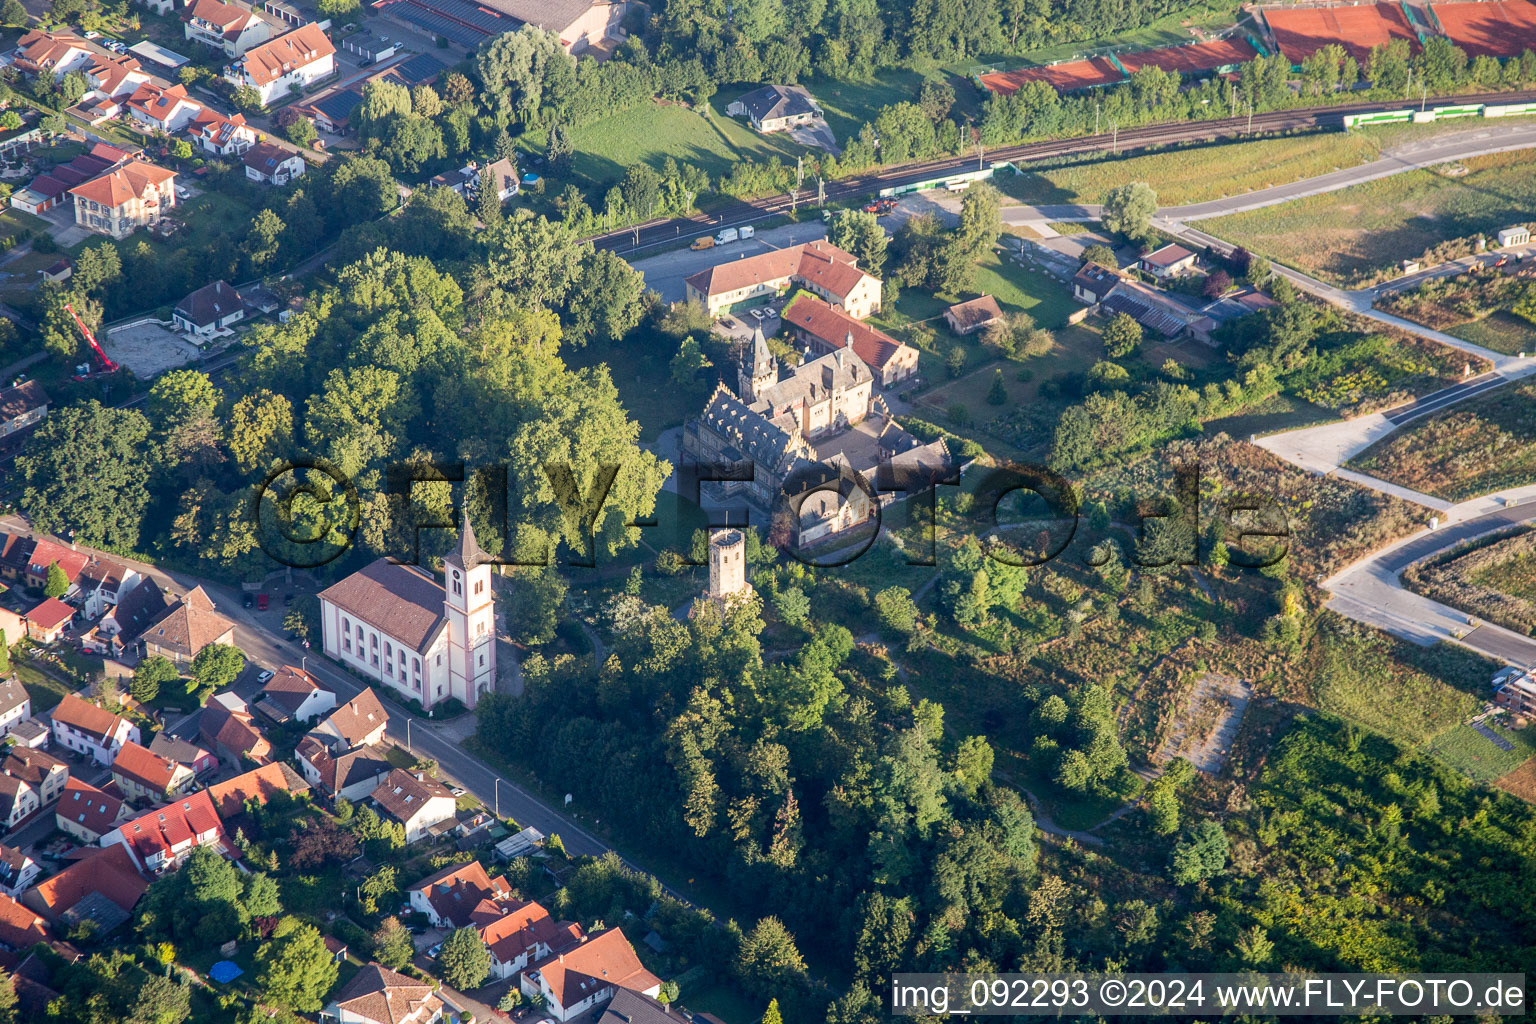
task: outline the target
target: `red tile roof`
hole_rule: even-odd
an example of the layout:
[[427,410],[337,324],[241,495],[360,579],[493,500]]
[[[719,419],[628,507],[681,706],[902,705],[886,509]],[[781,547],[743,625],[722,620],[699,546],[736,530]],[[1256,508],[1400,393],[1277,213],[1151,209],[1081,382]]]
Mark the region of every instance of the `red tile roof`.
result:
[[562,1007],[570,1007],[607,985],[643,992],[660,984],[659,980],[642,966],[631,945],[619,929],[613,928],[592,937],[568,952],[556,954],[532,968],[540,973],[548,987]]
[[99,203],[111,209],[115,209],[158,188],[163,183],[175,179],[175,172],[141,161],[132,161],[123,167],[71,189],[70,194]]
[[480,931],[481,938],[501,963],[511,963],[526,953],[532,953],[541,943],[556,953],[572,948],[580,942],[582,936],[579,926],[566,922],[557,924],[542,905],[531,901],[514,906],[503,915],[483,926]]
[[0,943],[19,951],[24,950],[37,943],[46,941],[48,937],[46,923],[43,918],[5,894],[0,894]]
[[152,792],[165,793],[169,790],[179,775],[185,775],[184,767],[172,760],[155,754],[141,745],[130,741],[126,743],[117,751],[112,767],[112,774],[136,783]]
[[466,864],[452,865],[412,885],[411,891],[423,891],[439,916],[454,923],[455,927],[463,927],[470,923],[472,915],[482,901],[503,899],[510,894],[510,889],[503,877],[491,878],[477,860]]
[[99,741],[103,741],[115,734],[123,718],[81,698],[75,694],[67,694],[51,713],[52,722],[64,724]]
[[845,347],[851,335],[853,352],[866,364],[880,371],[906,346],[882,332],[832,307],[812,294],[801,293],[782,311],[783,321],[822,341],[834,349]]
[[89,555],[45,538],[37,538],[28,556],[28,571],[36,575],[43,576],[51,565],[56,561],[72,584],[89,561]]
[[223,839],[222,825],[207,791],[200,791],[176,799],[171,803],[146,813],[121,825],[120,830],[142,864],[155,854],[168,853],[174,846],[194,839],[198,835],[212,831],[217,833],[215,839]]
[[42,907],[42,912],[49,920],[56,920],[92,892],[99,892],[125,911],[131,911],[148,887],[148,883],[139,873],[128,851],[115,844],[98,850],[90,850],[89,855],[35,886],[27,895],[29,902]]
[[31,624],[47,632],[51,632],[69,621],[75,612],[73,608],[57,598],[48,598],[26,612],[25,616]]
[[704,295],[715,295],[792,277],[801,278],[836,296],[847,296],[867,275],[857,268],[855,257],[824,240],[775,250],[755,256],[722,263],[687,278],[686,283]]
[[55,808],[56,816],[77,824],[99,837],[112,829],[122,806],[123,800],[72,776],[66,782],[63,794]]
[[335,49],[318,24],[309,23],[249,50],[238,63],[253,84],[258,87],[271,83],[293,70],[307,65],[335,53]]
[[308,790],[308,785],[284,763],[277,762],[261,766],[229,780],[210,786],[207,791],[221,818],[228,819],[242,813],[247,800],[254,799],[264,805],[276,792],[289,792],[296,795]]
[[433,986],[387,969],[376,963],[369,963],[338,994],[335,1001],[336,1006],[352,1015],[383,1024],[403,1024],[407,1021],[423,1021],[435,1015],[442,1007],[441,999],[435,994]]

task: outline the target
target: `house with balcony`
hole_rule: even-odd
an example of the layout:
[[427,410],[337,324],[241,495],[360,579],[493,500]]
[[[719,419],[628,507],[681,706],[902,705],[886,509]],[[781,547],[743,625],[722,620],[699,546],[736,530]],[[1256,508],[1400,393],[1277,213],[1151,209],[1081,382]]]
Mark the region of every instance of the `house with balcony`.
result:
[[227,117],[210,107],[203,107],[187,126],[188,137],[194,145],[206,152],[218,156],[229,157],[243,155],[255,142],[255,133],[240,112]]
[[91,757],[96,763],[103,766],[112,764],[123,745],[130,742],[138,744],[141,738],[139,728],[129,720],[106,710],[72,693],[66,695],[51,713],[54,742],[65,749]]
[[371,793],[371,799],[382,812],[403,825],[406,843],[412,843],[427,837],[437,827],[446,822],[456,822],[456,799],[446,786],[422,772],[410,772],[395,768]]
[[100,844],[104,847],[119,845],[126,849],[140,870],[151,875],[178,867],[197,847],[211,847],[225,856],[229,855],[227,839],[208,792],[204,790],[179,797],[174,801],[126,821],[102,837]]
[[93,180],[68,190],[74,201],[75,223],[91,231],[118,239],[126,238],[139,229],[158,223],[162,215],[177,205],[174,187],[176,172],[136,159]]
[[653,997],[660,991],[660,980],[644,968],[622,931],[613,928],[586,938],[571,950],[550,955],[521,974],[520,988],[525,997],[542,997],[545,1012],[558,1021],[568,1021],[607,1002],[618,990],[628,990]]
[[229,58],[238,58],[254,47],[271,38],[272,28],[266,21],[249,9],[215,0],[196,0],[182,15],[186,39],[222,53]]
[[255,91],[264,107],[293,93],[300,93],[335,73],[335,49],[318,24],[310,23],[252,48],[225,69],[223,77],[237,87],[249,87]]

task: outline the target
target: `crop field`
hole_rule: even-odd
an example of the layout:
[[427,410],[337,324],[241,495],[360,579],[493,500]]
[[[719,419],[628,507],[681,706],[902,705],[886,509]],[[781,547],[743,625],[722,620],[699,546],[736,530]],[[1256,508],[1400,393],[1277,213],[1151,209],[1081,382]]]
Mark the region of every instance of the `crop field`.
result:
[[1526,151],[1471,158],[1457,165],[1455,174],[1445,168],[1411,171],[1332,192],[1206,221],[1203,226],[1215,235],[1330,282],[1355,288],[1395,275],[1398,261],[1417,257],[1449,240],[1490,233],[1506,225],[1525,221],[1536,202],[1536,163]]
[[1492,725],[1490,730],[1504,738],[1512,747],[1505,751],[1470,725],[1459,725],[1439,736],[1430,745],[1430,750],[1440,759],[1476,781],[1490,782],[1510,774],[1536,756],[1536,730],[1529,728],[1517,730]]
[[1348,463],[1351,468],[1452,502],[1502,489],[1536,482],[1536,383],[1511,384],[1444,412],[1424,418],[1380,440]]
[[707,118],[694,109],[676,105],[655,103],[617,114],[572,132],[574,176],[591,186],[610,184],[622,178],[628,166],[642,162],[659,170],[668,157],[703,168],[713,179],[727,173],[736,162],[750,158],[762,161],[776,155],[789,163],[806,150],[784,134],[761,136],[748,126],[723,114],[723,106]]
[[1495,780],[1494,785],[1530,803],[1536,803],[1536,758],[1533,758],[1515,770]]

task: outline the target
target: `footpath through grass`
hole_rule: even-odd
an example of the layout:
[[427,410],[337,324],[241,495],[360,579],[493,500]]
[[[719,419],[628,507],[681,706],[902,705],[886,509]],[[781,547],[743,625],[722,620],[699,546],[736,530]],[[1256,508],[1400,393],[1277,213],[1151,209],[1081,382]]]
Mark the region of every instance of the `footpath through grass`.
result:
[[1396,273],[1398,261],[1418,257],[1447,241],[1481,234],[1490,238],[1499,228],[1529,220],[1536,203],[1536,161],[1528,150],[1466,159],[1450,166],[1407,172],[1332,192],[1206,221],[1202,226],[1214,235],[1341,286],[1357,287]]

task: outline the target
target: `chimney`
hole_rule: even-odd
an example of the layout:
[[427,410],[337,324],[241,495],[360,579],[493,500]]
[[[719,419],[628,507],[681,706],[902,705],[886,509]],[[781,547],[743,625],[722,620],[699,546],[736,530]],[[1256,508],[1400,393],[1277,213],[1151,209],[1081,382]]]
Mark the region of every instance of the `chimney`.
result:
[[[845,349],[837,349],[834,354],[837,365],[840,368],[844,367]],[[848,336],[848,345],[851,346],[852,342],[851,332]]]

